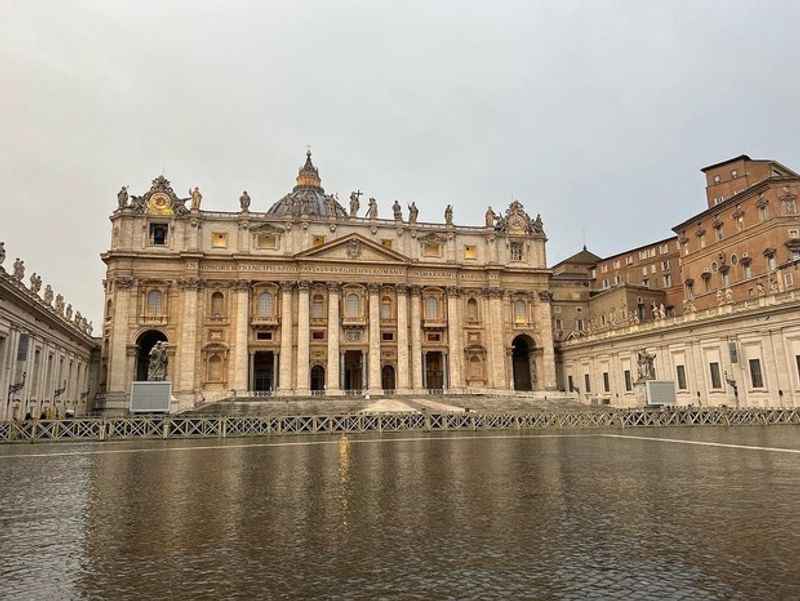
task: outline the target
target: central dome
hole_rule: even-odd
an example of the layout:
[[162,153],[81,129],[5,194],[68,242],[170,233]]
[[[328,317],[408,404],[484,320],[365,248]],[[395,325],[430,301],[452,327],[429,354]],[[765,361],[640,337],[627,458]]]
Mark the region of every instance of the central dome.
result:
[[312,163],[310,149],[306,155],[305,164],[300,168],[296,181],[296,185],[291,192],[279,200],[270,207],[267,214],[276,217],[305,215],[311,217],[326,217],[347,216],[346,210],[341,206],[333,195],[327,195],[321,185],[318,169]]

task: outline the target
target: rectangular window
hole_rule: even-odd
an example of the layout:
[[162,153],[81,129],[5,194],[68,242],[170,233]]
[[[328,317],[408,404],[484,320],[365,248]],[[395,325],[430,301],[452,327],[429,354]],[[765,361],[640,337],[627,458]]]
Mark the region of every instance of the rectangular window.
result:
[[[568,375],[568,386],[569,392],[574,392],[574,383],[572,375]],[[798,362],[798,369],[800,369],[800,355],[797,356]]]
[[30,338],[28,334],[22,334],[19,336],[17,356],[17,361],[26,361],[28,352]]
[[510,251],[511,261],[517,262],[522,261],[523,255],[523,250],[522,243],[518,242],[511,242],[510,247]]
[[583,326],[583,320],[581,319],[576,319],[576,330],[579,331],[583,331],[584,327]]
[[664,287],[668,288],[672,286],[672,279],[671,274],[667,273],[664,277]]
[[317,331],[312,331],[312,339],[320,341],[325,339],[325,331],[323,330],[315,330]]
[[753,388],[764,388],[763,378],[759,359],[749,359],[749,364],[751,383]]
[[477,259],[477,247],[474,245],[465,245],[464,250],[464,258],[468,260],[473,260]]
[[585,388],[585,392],[589,393],[590,391],[591,393],[590,377],[588,373],[584,375]]
[[718,362],[710,362],[709,365],[711,381],[711,388],[717,390],[722,389],[722,384],[721,380],[720,367]]
[[212,248],[227,248],[227,233],[221,232],[213,232],[211,236],[211,244]]
[[393,240],[391,239],[382,239],[381,242],[382,246],[389,249],[392,249],[393,244]]
[[257,331],[256,334],[256,339],[260,341],[271,341],[272,339],[272,332],[270,331]]
[[758,211],[759,219],[762,222],[767,221],[768,217],[769,217],[768,212],[768,207],[765,203],[763,206],[760,206]]
[[724,239],[724,234],[723,227],[721,226],[716,228],[715,227],[716,239],[718,241],[720,241]]
[[562,330],[562,321],[560,318],[556,318],[555,321],[555,326],[557,330]]
[[441,257],[441,244],[434,242],[430,242],[423,245],[423,256],[428,257]]
[[390,342],[394,340],[394,333],[392,332],[382,332],[382,341],[386,342]]
[[684,365],[676,365],[677,379],[677,386],[679,390],[687,390],[687,383],[685,369]]
[[256,241],[257,247],[260,249],[277,249],[277,237],[273,234],[262,233],[257,236]]
[[153,246],[166,246],[168,237],[168,224],[155,223],[151,223],[149,227],[149,234],[150,244]]
[[608,393],[609,391],[610,393],[610,387],[609,376],[608,372],[603,372],[603,380],[604,392]]
[[313,239],[313,244],[312,244],[314,247],[323,245],[325,242],[325,236],[314,236]]
[[631,374],[630,370],[626,369],[624,372],[625,390],[629,392],[632,390],[632,383]]
[[440,342],[441,340],[441,335],[438,333],[429,333],[427,336],[427,340],[430,342]]

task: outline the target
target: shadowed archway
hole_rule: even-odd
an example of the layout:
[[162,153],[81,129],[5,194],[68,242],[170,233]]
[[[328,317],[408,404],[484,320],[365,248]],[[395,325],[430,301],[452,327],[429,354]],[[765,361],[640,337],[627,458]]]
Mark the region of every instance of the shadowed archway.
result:
[[512,361],[514,389],[521,391],[533,391],[533,382],[531,362],[532,362],[532,353],[535,346],[533,339],[529,335],[521,334],[514,338],[512,345]]
[[[167,337],[161,332],[157,330],[149,330],[144,332],[138,337],[136,345],[137,347],[136,359],[135,376],[136,381],[147,381],[149,359],[149,353],[155,344],[162,341],[167,342]],[[167,368],[169,372],[169,365]]]

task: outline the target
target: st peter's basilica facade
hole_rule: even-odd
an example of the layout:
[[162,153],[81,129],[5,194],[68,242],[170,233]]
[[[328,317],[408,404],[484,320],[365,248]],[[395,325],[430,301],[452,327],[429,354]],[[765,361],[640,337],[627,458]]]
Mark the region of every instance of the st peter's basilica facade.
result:
[[413,202],[406,211],[395,201],[391,218],[379,218],[376,201],[353,191],[345,209],[335,195],[326,194],[309,153],[297,176],[297,186],[265,212],[251,211],[249,194],[243,191],[237,212],[203,211],[201,191],[196,188],[186,198],[179,197],[164,177],[156,178],[145,195],[135,197],[122,188],[112,217],[112,246],[102,257],[107,266],[101,375],[104,411],[124,411],[132,381],[147,379],[148,353],[157,342],[166,342],[168,374],[179,409],[225,397],[263,395],[289,396],[397,393],[409,394],[556,389],[556,381],[549,292],[551,271],[546,268],[545,237],[540,217],[532,219],[517,201],[498,216],[489,208],[483,226],[455,226],[452,207],[446,208],[443,223],[420,222]]

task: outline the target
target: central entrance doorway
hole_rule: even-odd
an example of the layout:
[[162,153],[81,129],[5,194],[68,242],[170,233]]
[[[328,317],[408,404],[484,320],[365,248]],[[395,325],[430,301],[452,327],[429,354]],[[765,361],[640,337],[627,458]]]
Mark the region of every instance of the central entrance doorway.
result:
[[321,391],[325,389],[325,370],[321,365],[316,365],[311,369],[310,376],[310,387],[312,391]]
[[344,354],[344,390],[360,391],[364,388],[363,375],[363,355],[362,351],[356,350],[347,350]]
[[439,351],[430,351],[425,354],[425,367],[426,385],[427,389],[440,390],[444,390],[444,359],[443,352]]
[[273,391],[275,387],[274,358],[274,351],[258,351],[254,353],[253,366],[253,383],[255,391]]
[[515,390],[524,391],[533,391],[531,372],[531,355],[533,348],[533,341],[528,335],[519,335],[512,341],[512,360],[514,387]]

